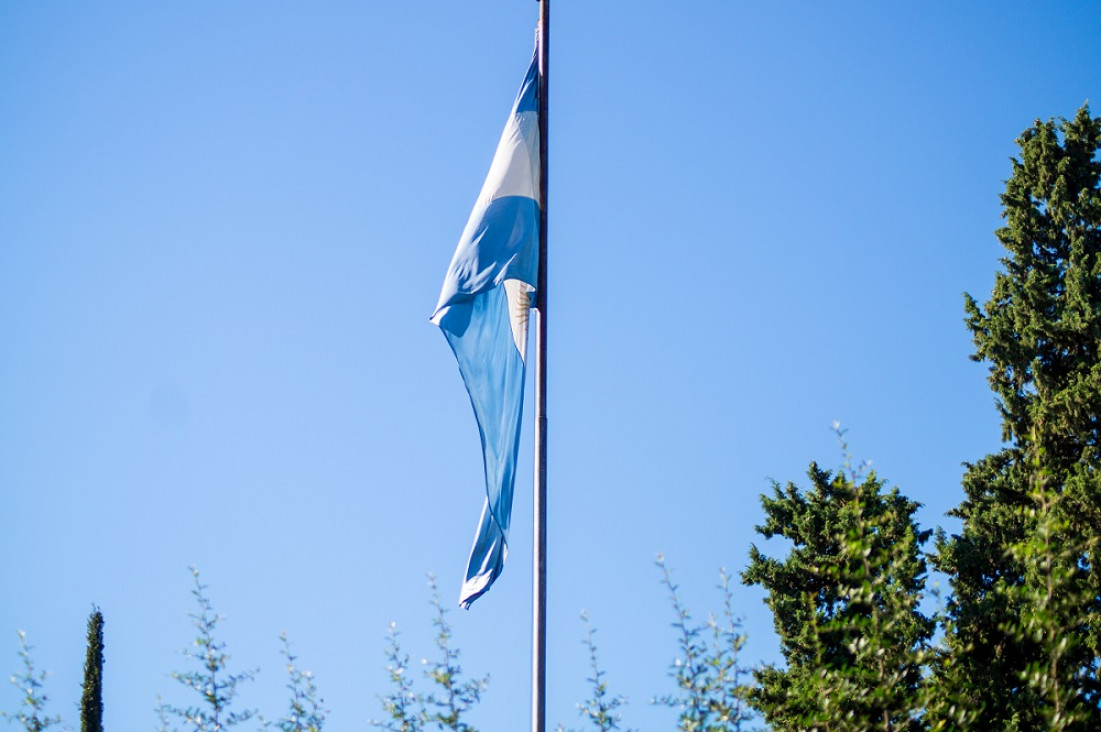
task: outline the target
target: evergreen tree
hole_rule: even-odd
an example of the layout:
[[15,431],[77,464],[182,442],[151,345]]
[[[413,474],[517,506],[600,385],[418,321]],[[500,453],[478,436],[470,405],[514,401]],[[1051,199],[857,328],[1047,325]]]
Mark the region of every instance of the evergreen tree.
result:
[[764,666],[754,672],[757,682],[749,700],[775,730],[816,730],[820,731],[921,730],[922,676],[926,648],[935,624],[918,609],[927,569],[920,548],[931,532],[919,530],[913,516],[919,505],[903,496],[896,487],[888,491],[874,473],[861,482],[855,472],[831,474],[812,463],[808,472],[812,488],[804,493],[791,483],[783,488],[774,483],[772,496],[761,496],[767,520],[756,530],[766,538],[782,536],[792,543],[785,559],[770,558],[751,545],[750,564],[741,576],[746,584],[764,586],[787,667]]
[[104,618],[98,607],[94,607],[87,624],[87,646],[81,704],[81,732],[103,732],[102,674],[104,659],[104,651],[103,630]]
[[1001,198],[1006,225],[996,232],[1006,251],[990,300],[983,306],[965,295],[966,321],[977,347],[972,359],[989,363],[989,378],[1001,415],[1005,449],[966,466],[963,502],[951,513],[964,522],[959,536],[939,536],[935,564],[952,579],[945,653],[936,671],[942,696],[976,713],[975,727],[986,730],[1101,729],[1097,675],[1101,644],[1101,567],[1096,535],[1101,522],[1101,240],[1101,118],[1092,118],[1086,105],[1070,120],[1038,121],[1017,139],[1020,152]]

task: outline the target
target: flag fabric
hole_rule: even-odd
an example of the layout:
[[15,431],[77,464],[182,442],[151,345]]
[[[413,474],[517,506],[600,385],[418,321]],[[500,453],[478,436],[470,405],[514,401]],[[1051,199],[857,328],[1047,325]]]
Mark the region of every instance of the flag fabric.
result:
[[481,438],[486,488],[486,495],[460,595],[460,605],[465,608],[487,591],[503,570],[514,487],[522,410],[528,318],[537,276],[539,244],[539,185],[540,173],[537,58],[532,60],[502,135],[489,172],[452,259],[432,321],[440,327],[452,349],[471,400]]

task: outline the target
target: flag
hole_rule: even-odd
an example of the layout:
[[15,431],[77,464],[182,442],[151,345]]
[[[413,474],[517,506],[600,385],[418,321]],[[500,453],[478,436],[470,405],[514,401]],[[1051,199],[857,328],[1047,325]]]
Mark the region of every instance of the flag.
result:
[[507,539],[513,495],[522,410],[528,317],[537,278],[539,243],[539,190],[540,168],[538,109],[538,68],[536,57],[529,68],[503,132],[488,175],[453,256],[432,321],[440,327],[452,349],[471,400],[481,438],[486,488],[486,495],[460,595],[460,605],[466,608],[489,588],[502,571],[507,552]]

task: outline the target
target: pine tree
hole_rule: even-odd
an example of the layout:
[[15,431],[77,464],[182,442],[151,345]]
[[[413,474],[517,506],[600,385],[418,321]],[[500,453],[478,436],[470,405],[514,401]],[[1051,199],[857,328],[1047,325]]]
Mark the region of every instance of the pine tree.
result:
[[947,607],[946,650],[937,674],[942,696],[976,713],[975,727],[983,730],[1101,729],[1097,675],[1101,646],[1101,567],[1096,535],[1101,522],[1101,252],[1101,118],[1092,118],[1086,105],[1070,120],[1037,121],[1016,140],[1021,151],[1001,199],[1006,225],[995,233],[1006,250],[990,300],[983,306],[965,295],[966,321],[976,347],[973,360],[989,363],[989,382],[996,395],[1006,448],[965,467],[963,502],[951,513],[964,522],[959,536],[939,536],[935,566],[950,575],[953,592]]
[[862,482],[854,471],[831,474],[812,463],[808,472],[812,488],[804,493],[790,482],[784,489],[774,483],[772,496],[761,496],[767,520],[756,530],[766,538],[781,536],[792,542],[786,558],[767,557],[751,545],[749,565],[742,575],[743,583],[764,586],[787,667],[766,666],[754,671],[757,683],[749,698],[774,730],[817,730],[821,732],[920,729],[922,670],[934,623],[918,609],[927,569],[920,548],[931,532],[919,530],[913,516],[919,506],[871,474]]
[[104,644],[103,633],[104,617],[98,607],[93,607],[87,626],[87,645],[83,686],[80,710],[81,714],[81,732],[103,732],[102,674],[104,661]]

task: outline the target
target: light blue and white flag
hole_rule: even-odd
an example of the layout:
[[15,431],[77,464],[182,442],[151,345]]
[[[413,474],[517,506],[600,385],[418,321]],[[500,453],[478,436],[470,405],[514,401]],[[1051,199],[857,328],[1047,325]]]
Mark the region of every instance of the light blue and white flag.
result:
[[539,184],[540,174],[537,60],[533,60],[513,107],[487,177],[450,264],[432,321],[441,328],[455,355],[473,406],[481,437],[486,483],[486,497],[459,599],[464,609],[487,590],[503,570],[513,496],[522,409],[528,317],[537,278],[539,242]]

